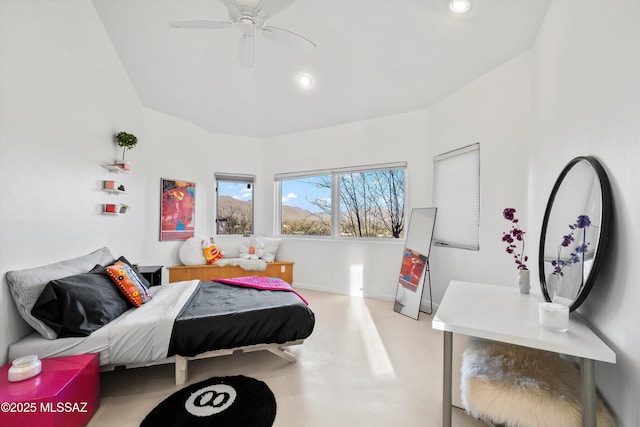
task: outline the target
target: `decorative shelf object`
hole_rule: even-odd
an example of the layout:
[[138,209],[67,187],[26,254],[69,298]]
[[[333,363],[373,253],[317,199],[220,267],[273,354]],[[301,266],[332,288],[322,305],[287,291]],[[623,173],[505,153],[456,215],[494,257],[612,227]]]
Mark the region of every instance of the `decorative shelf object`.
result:
[[119,184],[115,181],[111,180],[104,180],[103,183],[103,191],[114,194],[126,194],[125,188],[123,184]]
[[125,213],[126,211],[126,207],[123,212],[121,204],[104,204],[103,207],[103,214],[113,215],[117,215],[121,213]]

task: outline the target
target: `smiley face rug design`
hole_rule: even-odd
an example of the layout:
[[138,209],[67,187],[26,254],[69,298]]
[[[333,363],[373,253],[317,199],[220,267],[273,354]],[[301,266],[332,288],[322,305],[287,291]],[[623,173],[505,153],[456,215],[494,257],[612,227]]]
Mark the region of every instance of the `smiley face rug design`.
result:
[[149,413],[141,423],[140,427],[165,426],[179,427],[183,426],[258,427],[271,427],[275,419],[276,409],[276,403],[274,395],[265,383],[256,379],[243,376],[230,376],[228,377],[215,377],[186,387],[168,397]]

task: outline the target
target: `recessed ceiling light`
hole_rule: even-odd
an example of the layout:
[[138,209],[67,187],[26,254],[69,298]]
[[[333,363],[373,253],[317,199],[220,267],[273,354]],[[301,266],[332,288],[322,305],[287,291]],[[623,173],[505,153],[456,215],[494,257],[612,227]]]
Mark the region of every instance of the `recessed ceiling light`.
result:
[[310,89],[313,85],[313,80],[312,76],[306,73],[300,73],[299,75],[298,73],[296,80],[299,87],[303,89]]
[[456,13],[464,13],[468,11],[470,7],[470,2],[467,0],[450,0],[449,6],[452,11]]

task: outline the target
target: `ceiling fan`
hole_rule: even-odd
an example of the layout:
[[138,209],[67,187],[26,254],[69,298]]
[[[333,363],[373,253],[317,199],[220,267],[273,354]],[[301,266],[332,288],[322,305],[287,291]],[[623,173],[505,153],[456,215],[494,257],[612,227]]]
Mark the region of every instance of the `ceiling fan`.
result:
[[169,22],[171,26],[176,28],[199,29],[225,29],[237,26],[241,33],[238,50],[240,64],[244,67],[250,67],[254,66],[255,42],[255,35],[258,31],[267,39],[285,46],[300,49],[314,49],[316,44],[301,35],[285,29],[266,25],[266,20],[288,6],[293,0],[221,0],[227,8],[230,21],[202,20],[190,20]]

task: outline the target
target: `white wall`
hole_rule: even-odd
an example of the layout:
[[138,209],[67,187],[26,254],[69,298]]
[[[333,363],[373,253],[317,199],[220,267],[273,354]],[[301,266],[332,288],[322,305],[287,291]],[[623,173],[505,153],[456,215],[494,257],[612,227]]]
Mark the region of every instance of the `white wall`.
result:
[[[512,257],[505,252],[505,245],[501,240],[503,232],[509,231],[511,224],[501,216],[505,207],[515,208],[517,216],[524,225],[528,220],[527,198],[527,166],[530,141],[531,53],[525,53],[495,69],[458,91],[429,110],[429,159],[438,154],[476,142],[480,142],[480,251],[473,251],[441,247],[434,247],[431,257],[431,266],[435,302],[440,301],[450,280],[467,280],[516,286],[518,279],[517,269]],[[532,235],[536,231],[525,228],[526,253],[532,260],[536,250],[530,243]],[[533,262],[527,262],[529,269],[535,272]],[[431,178],[424,184],[431,185]]]
[[[198,185],[196,205],[197,235],[213,234],[213,173],[218,172],[256,173],[256,232],[272,234],[274,206],[272,192],[274,173],[404,160],[409,164],[409,208],[431,205],[432,156],[477,141],[481,143],[482,186],[480,252],[435,248],[431,257],[435,299],[437,303],[451,278],[488,281],[515,287],[515,269],[499,238],[509,225],[500,215],[505,206],[517,208],[528,233],[528,251],[533,279],[536,275],[536,250],[541,218],[552,184],[563,165],[575,155],[592,154],[603,160],[612,182],[615,201],[615,234],[609,260],[598,284],[580,312],[600,330],[618,354],[617,365],[597,364],[598,385],[624,427],[640,424],[636,402],[640,387],[639,334],[635,308],[640,288],[633,283],[634,243],[640,242],[638,172],[633,163],[640,150],[640,33],[640,3],[636,0],[583,0],[578,8],[569,0],[553,0],[533,51],[512,59],[428,110],[278,137],[265,141],[208,134],[194,125],[142,108],[90,2],[73,0],[41,1],[1,0],[0,5],[0,194],[0,272],[44,264],[106,246],[143,264],[176,264],[178,242],[158,242],[160,177],[193,180]],[[374,242],[300,239],[283,241],[280,257],[296,261],[295,281],[299,285],[336,292],[390,298],[395,291],[403,242]],[[112,197],[100,191],[100,180],[115,177],[100,166],[120,154],[110,138],[118,129],[136,133],[141,141],[128,155],[135,172],[121,178],[129,193],[121,198],[133,208],[126,216],[110,217],[99,215],[100,204]],[[18,318],[5,282],[0,290],[0,363],[6,362],[6,347],[29,330]]]
[[[215,225],[215,173],[256,174],[255,193],[270,193],[271,188],[265,184],[262,178],[262,154],[264,145],[261,140],[243,137],[213,135],[200,128],[168,115],[144,108],[143,117],[143,126],[146,132],[146,142],[149,150],[148,157],[136,164],[136,174],[141,176],[144,181],[145,191],[142,197],[145,206],[144,213],[142,244],[139,253],[139,261],[145,264],[170,266],[179,264],[178,251],[182,241],[159,241],[160,217],[160,184],[161,178],[184,180],[196,183],[195,220],[195,235],[214,237]],[[168,274],[164,274],[164,282],[168,280]]]
[[[330,127],[271,138],[266,141],[268,148],[264,156],[264,175],[267,179],[277,173],[308,171],[326,168],[342,167],[400,161],[406,161],[408,165],[407,179],[409,183],[409,191],[406,198],[409,208],[428,207],[431,197],[430,177],[432,168],[427,145],[427,111],[419,111],[394,116]],[[278,256],[283,259],[290,259],[296,261],[294,279],[297,286],[339,293],[392,299],[395,294],[404,244],[403,240],[379,242],[375,241],[320,239],[287,239],[283,244]],[[269,220],[273,224],[274,201],[272,196],[263,211],[271,216]]]
[[[0,338],[0,363],[5,363],[7,346],[29,330],[18,318],[4,278],[5,270],[30,267],[84,254],[107,245],[118,251],[124,249],[129,243],[141,241],[142,230],[131,221],[118,221],[123,218],[100,215],[100,204],[110,197],[100,190],[101,180],[109,178],[110,173],[99,165],[113,160],[118,153],[112,139],[114,130],[125,130],[144,136],[141,132],[141,108],[137,97],[106,35],[91,3],[75,1],[0,1],[0,111],[2,118],[0,122],[0,177],[2,196],[0,200],[0,270],[3,282],[0,292],[0,324],[4,325]],[[134,177],[129,188],[131,199],[140,198],[142,189],[140,179]],[[131,159],[135,162],[140,152],[131,152]],[[138,211],[128,218],[135,220],[143,211]]]
[[539,227],[549,193],[555,179],[565,164],[577,155],[594,155],[603,163],[612,185],[614,200],[614,236],[604,269],[592,292],[579,312],[598,329],[617,354],[617,364],[596,364],[597,385],[619,419],[619,425],[629,427],[640,426],[640,409],[637,404],[640,393],[640,326],[637,307],[640,300],[640,289],[633,273],[634,266],[638,264],[635,248],[640,240],[640,223],[637,218],[640,207],[640,171],[637,166],[640,153],[640,2],[635,0],[591,1],[581,1],[578,8],[573,1],[552,1],[535,47],[534,125],[535,131],[531,156],[531,216]]
[[[196,235],[213,236],[214,172],[261,173],[263,142],[248,138],[212,135],[191,124],[143,108],[90,1],[77,0],[39,1],[1,0],[0,5],[0,185],[0,272],[3,282],[0,288],[0,364],[5,363],[7,346],[30,331],[17,313],[4,276],[5,271],[37,266],[85,254],[103,246],[109,247],[115,256],[124,255],[133,262],[166,266],[178,264],[177,249],[180,242],[159,242],[160,177],[196,181]],[[138,145],[126,155],[134,170],[129,174],[113,174],[101,166],[121,157],[121,151],[113,142],[113,134],[121,129],[138,135]],[[104,202],[125,203],[132,207],[127,214],[115,217],[100,214]],[[101,191],[103,179],[114,179],[125,185],[127,195],[111,195]],[[256,191],[268,192],[258,177]]]
[[[406,199],[410,209],[431,206],[432,186],[432,160],[435,155],[479,141],[481,145],[481,215],[480,252],[434,247],[431,258],[434,301],[438,303],[451,279],[486,281],[512,285],[517,284],[517,271],[511,257],[506,254],[501,240],[502,232],[508,230],[510,224],[501,217],[504,207],[516,207],[523,222],[527,221],[527,170],[529,139],[531,71],[531,54],[525,54],[501,66],[446,99],[431,109],[271,138],[267,141],[269,149],[265,154],[265,177],[277,173],[396,161],[408,161],[408,194]],[[395,293],[404,242],[367,242],[348,240],[289,239],[283,245],[282,257],[296,260],[295,282],[299,286],[347,294],[391,298]],[[273,204],[264,211],[273,212]],[[426,293],[422,301],[429,301]],[[530,256],[536,251],[528,250]]]

